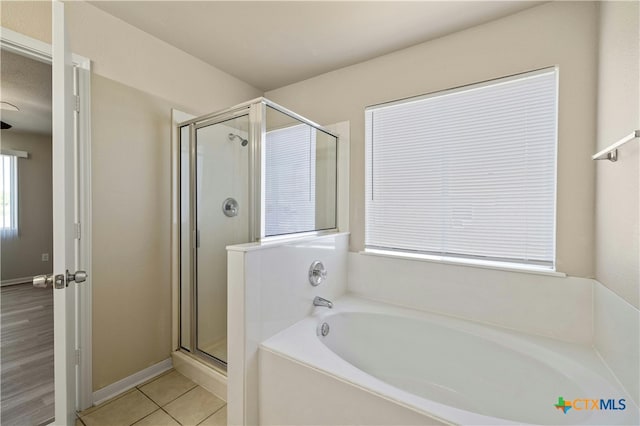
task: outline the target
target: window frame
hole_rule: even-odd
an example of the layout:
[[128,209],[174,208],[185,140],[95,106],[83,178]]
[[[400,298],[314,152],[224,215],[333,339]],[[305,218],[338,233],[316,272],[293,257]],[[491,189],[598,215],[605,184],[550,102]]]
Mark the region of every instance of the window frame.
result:
[[[436,91],[425,94],[398,99],[393,101],[370,105],[365,108],[365,220],[365,237],[363,254],[391,257],[485,268],[511,270],[551,275],[565,276],[557,271],[557,230],[558,212],[557,193],[558,189],[559,103],[559,90],[560,72],[558,66],[551,66],[534,70]],[[493,86],[497,87],[515,81],[539,76],[554,72],[555,82],[555,107],[553,112],[555,116],[553,158],[553,222],[551,236],[552,259],[549,264],[538,264],[518,259],[506,259],[451,253],[422,251],[399,248],[367,245],[367,228],[369,224],[367,201],[369,191],[373,191],[373,180],[374,176],[373,163],[373,131],[366,126],[372,126],[369,114],[378,109],[400,105],[405,105],[436,97],[441,97],[462,92],[466,92]]]

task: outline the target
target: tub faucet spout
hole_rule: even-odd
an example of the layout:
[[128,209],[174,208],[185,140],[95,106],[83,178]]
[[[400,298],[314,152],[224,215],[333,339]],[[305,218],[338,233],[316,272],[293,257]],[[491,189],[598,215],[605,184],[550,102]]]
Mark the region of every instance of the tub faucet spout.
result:
[[330,301],[321,297],[316,296],[313,301],[313,305],[315,306],[319,306],[326,307],[331,309],[333,307],[333,303]]

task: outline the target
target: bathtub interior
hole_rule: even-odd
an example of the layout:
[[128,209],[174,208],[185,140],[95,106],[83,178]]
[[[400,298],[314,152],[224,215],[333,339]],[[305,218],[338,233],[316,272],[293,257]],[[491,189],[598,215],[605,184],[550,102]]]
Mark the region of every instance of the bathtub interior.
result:
[[[588,347],[520,333],[447,317],[394,307],[349,296],[336,300],[334,311],[321,310],[263,343],[264,348],[283,354],[355,385],[404,404],[433,417],[463,424],[520,423],[543,424],[637,424],[637,409],[593,351]],[[625,399],[628,409],[617,411],[574,410],[566,414],[554,407],[559,395],[567,399]],[[322,323],[329,324],[329,332],[325,337],[318,331]]]
[[[555,402],[553,395],[591,395],[586,386],[617,400],[626,398],[604,379],[561,355],[512,335],[503,335],[490,329],[484,330],[483,337],[455,326],[424,320],[391,315],[357,312],[344,312],[325,316],[320,322],[328,324],[333,332],[318,338],[341,358],[356,367],[389,384],[423,398],[468,411],[500,418],[531,423],[563,423],[566,418],[547,408]],[[585,423],[592,416],[590,411],[580,410],[571,414],[570,422]]]

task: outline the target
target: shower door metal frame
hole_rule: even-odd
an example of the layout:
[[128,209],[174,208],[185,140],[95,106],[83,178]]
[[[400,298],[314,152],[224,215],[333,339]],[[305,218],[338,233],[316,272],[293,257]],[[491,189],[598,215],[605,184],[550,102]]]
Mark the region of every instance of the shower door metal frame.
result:
[[[197,316],[197,245],[196,174],[196,131],[201,128],[217,124],[247,115],[249,119],[248,145],[249,151],[248,177],[249,183],[248,193],[249,207],[249,218],[248,222],[249,242],[274,241],[304,236],[313,236],[329,234],[337,232],[338,200],[337,189],[338,183],[336,175],[336,222],[335,228],[273,236],[265,236],[262,210],[264,187],[264,180],[262,179],[263,143],[266,139],[266,118],[267,106],[315,128],[336,138],[339,143],[339,137],[328,129],[265,98],[260,97],[223,110],[194,118],[177,124],[178,134],[181,135],[180,129],[189,126],[189,245],[190,249],[189,268],[190,272],[189,281],[191,293],[190,308],[190,350],[182,345],[182,328],[179,323],[178,346],[226,372],[228,364],[198,349],[197,334],[198,325]],[[183,262],[181,249],[178,249],[180,270]],[[178,180],[181,176],[181,162],[178,161]],[[181,210],[178,205],[178,223],[181,223]],[[177,287],[181,296],[181,273]],[[181,310],[178,316],[179,322],[183,321]],[[336,163],[338,163],[338,150],[336,145]],[[179,156],[180,154],[181,139],[178,144]],[[179,242],[182,238],[182,232],[180,228]],[[182,201],[181,193],[178,202]]]
[[[197,130],[206,127],[222,123],[237,118],[247,116],[250,124],[250,113],[251,109],[249,105],[238,107],[218,113],[197,118],[178,124],[178,129],[188,126],[189,130],[189,243],[190,250],[189,263],[189,280],[191,295],[189,303],[190,309],[190,349],[185,348],[182,344],[182,336],[180,331],[179,344],[181,349],[185,349],[194,355],[205,360],[224,371],[227,371],[227,363],[201,350],[198,345],[198,333],[197,276],[197,258],[198,242],[196,193],[197,175]],[[251,204],[253,199],[250,184],[249,193],[249,209],[253,210]],[[249,239],[253,240],[251,221],[249,221]],[[249,167],[251,167],[251,157],[252,145],[250,141],[249,150]],[[249,168],[249,180],[251,180],[251,168]],[[182,321],[182,313],[178,316]],[[182,175],[179,170],[178,176]]]
[[[338,232],[338,212],[339,208],[338,201],[338,165],[339,161],[338,150],[339,136],[332,131],[270,100],[263,97],[259,98],[254,101],[259,107],[260,116],[256,118],[256,128],[259,124],[260,132],[260,141],[258,155],[254,160],[256,175],[250,184],[254,184],[259,190],[255,191],[254,205],[259,207],[255,210],[257,214],[253,226],[256,237],[253,241],[260,242],[271,242],[295,238],[313,236],[319,236]],[[270,107],[277,111],[336,138],[336,179],[335,198],[334,227],[326,229],[297,232],[288,234],[268,236],[265,234],[264,217],[261,212],[265,200],[262,196],[265,192],[262,170],[262,149],[263,141],[266,141],[266,107]]]
[[[264,183],[262,177],[262,157],[263,143],[266,139],[266,106],[270,107],[301,122],[309,125],[335,138],[339,144],[339,136],[332,131],[264,97],[260,97],[229,108],[194,118],[178,124],[178,128],[194,125],[196,129],[221,122],[248,113],[249,117],[249,198],[250,202],[249,235],[250,242],[271,241],[303,236],[314,236],[334,233],[338,231],[337,214],[339,208],[337,196],[337,187],[339,183],[336,175],[336,214],[334,227],[317,231],[308,231],[283,235],[269,236],[264,235],[262,211],[262,195],[264,188]],[[336,164],[339,164],[338,151],[336,146]]]

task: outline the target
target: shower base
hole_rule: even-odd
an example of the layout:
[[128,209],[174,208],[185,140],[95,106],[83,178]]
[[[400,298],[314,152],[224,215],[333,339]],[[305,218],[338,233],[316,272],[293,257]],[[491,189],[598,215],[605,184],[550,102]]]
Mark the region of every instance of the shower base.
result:
[[171,354],[174,368],[183,375],[225,401],[227,401],[227,377],[225,372],[213,366],[206,364],[190,354],[182,351],[176,351]]

